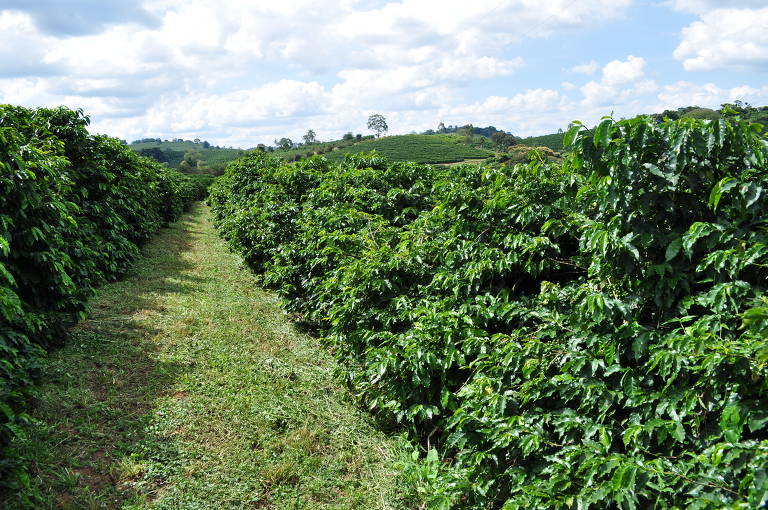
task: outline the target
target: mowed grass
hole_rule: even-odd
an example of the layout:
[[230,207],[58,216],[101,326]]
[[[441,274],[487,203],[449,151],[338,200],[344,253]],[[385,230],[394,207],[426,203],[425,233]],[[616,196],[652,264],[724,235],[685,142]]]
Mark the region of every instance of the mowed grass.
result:
[[32,466],[31,499],[25,503],[21,494],[0,494],[0,508],[81,509],[391,509],[404,507],[396,466],[400,443],[378,431],[333,378],[334,363],[314,339],[299,332],[287,321],[274,296],[259,289],[253,277],[215,234],[203,205],[198,205],[192,213],[162,232],[144,251],[144,256],[125,280],[105,286],[93,300],[90,317],[76,327],[65,348],[51,354],[32,413],[38,421],[14,447]]
[[419,163],[451,163],[472,159],[485,158],[493,155],[493,151],[467,145],[464,141],[464,137],[457,135],[399,135],[364,141],[348,147],[325,154],[328,159],[335,161],[342,161],[345,154],[351,153],[368,152],[373,150],[393,161],[411,161]]

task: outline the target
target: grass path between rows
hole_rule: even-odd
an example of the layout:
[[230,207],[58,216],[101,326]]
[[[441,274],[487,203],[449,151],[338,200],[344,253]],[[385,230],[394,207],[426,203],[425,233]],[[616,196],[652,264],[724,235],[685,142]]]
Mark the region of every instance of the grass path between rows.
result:
[[[144,250],[144,255],[123,281],[106,285],[91,302],[90,316],[76,327],[66,347],[51,354],[31,415],[40,421],[15,448],[31,463],[33,508],[88,509],[122,508],[127,509],[400,509],[397,470],[398,442],[378,431],[333,378],[334,362],[316,340],[299,332],[289,323],[274,296],[258,288],[254,278],[216,235],[205,206],[199,203],[190,214],[164,230]],[[19,496],[0,502],[1,508],[25,508]]]

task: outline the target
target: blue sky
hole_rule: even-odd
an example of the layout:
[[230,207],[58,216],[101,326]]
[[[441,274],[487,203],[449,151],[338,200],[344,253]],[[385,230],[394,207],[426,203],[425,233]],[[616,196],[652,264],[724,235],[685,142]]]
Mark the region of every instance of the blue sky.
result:
[[713,107],[739,99],[757,105],[768,105],[768,0],[472,0],[336,0],[283,0],[279,2],[244,2],[240,0],[0,0],[0,102],[33,106],[65,105],[84,109],[92,117],[92,130],[130,140],[145,137],[205,138],[215,144],[250,147],[285,136],[298,140],[311,127],[322,141],[337,138],[348,131],[365,133],[368,114],[381,113],[388,119],[391,135],[434,128],[438,123],[492,125],[521,136],[553,132],[575,119],[590,123],[609,113],[621,117],[690,105]]

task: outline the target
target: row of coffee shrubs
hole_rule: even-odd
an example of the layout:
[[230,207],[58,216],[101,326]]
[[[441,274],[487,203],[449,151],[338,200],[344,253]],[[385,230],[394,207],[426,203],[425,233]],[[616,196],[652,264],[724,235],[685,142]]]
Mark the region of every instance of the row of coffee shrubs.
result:
[[768,248],[768,146],[759,126],[733,120],[657,122],[644,117],[615,122],[607,118],[592,130],[577,124],[568,134],[569,154],[564,162],[442,168],[406,163],[391,163],[377,156],[350,156],[339,165],[317,157],[291,165],[257,153],[231,164],[209,197],[222,235],[284,300],[287,311],[321,333],[340,363],[340,374],[364,403],[382,419],[400,422],[428,452],[422,461],[404,465],[403,473],[433,509],[643,508],[666,509],[764,508],[768,501]]
[[175,220],[195,201],[203,198],[206,190],[187,176],[137,155],[118,139],[88,133],[89,118],[80,111],[63,107],[31,109],[3,104],[0,108],[0,481],[0,485],[16,484],[23,479],[24,467],[8,453],[7,446],[30,420],[24,409],[47,349],[61,345],[66,338],[68,328],[83,317],[87,300],[97,286],[120,277],[139,254],[139,247],[164,225]]

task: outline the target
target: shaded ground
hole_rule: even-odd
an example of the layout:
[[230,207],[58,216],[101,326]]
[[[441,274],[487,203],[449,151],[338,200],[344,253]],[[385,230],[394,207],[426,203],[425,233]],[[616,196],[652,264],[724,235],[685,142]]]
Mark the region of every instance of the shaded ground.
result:
[[196,509],[278,508],[377,509],[402,508],[395,470],[397,443],[377,431],[333,379],[333,362],[316,342],[295,330],[285,318],[274,297],[258,289],[253,278],[217,237],[201,204],[192,213],[160,234],[145,250],[145,256],[125,280],[105,286],[93,301],[89,319],[78,325],[65,348],[52,354],[32,413],[41,423],[29,429],[27,438],[14,446],[32,465],[31,501],[25,503],[19,494],[0,497],[0,508],[55,508],[66,509],[139,508]]

